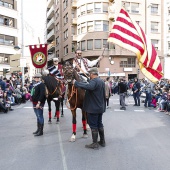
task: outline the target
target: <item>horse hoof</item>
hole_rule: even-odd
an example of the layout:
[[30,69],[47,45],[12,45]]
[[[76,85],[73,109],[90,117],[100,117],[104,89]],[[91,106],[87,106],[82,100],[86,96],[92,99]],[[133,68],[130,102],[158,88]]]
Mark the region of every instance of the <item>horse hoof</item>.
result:
[[90,128],[88,124],[86,124],[86,129],[89,130],[90,130]]
[[76,138],[77,137],[73,134],[70,139],[69,141],[71,142],[75,142]]
[[64,117],[64,115],[61,115],[61,117]]
[[83,134],[82,138],[88,138],[88,134]]

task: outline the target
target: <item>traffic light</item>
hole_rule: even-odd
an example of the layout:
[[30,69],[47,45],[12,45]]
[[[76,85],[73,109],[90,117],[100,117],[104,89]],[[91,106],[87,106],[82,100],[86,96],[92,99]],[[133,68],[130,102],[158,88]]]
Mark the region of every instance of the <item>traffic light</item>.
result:
[[5,75],[11,71],[8,69],[3,68],[3,76],[7,76]]
[[24,73],[25,75],[28,71],[28,67],[24,67]]

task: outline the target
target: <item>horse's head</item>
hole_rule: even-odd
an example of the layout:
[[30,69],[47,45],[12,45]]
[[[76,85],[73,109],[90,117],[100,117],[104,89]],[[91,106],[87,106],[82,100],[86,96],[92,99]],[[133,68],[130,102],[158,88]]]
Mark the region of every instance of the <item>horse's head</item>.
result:
[[67,63],[66,61],[64,65],[63,66],[64,79],[69,83],[71,83],[74,78],[74,71],[73,64],[67,61]]

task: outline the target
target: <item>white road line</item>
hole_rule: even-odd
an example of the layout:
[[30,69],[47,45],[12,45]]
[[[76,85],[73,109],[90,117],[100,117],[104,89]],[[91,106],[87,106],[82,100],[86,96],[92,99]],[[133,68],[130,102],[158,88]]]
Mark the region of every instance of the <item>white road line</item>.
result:
[[146,112],[143,110],[133,110],[136,112]]
[[114,109],[114,111],[124,111],[126,110]]
[[63,168],[64,170],[68,170],[66,160],[65,153],[64,152],[62,140],[60,130],[60,125],[57,126],[58,131],[58,135],[60,147],[61,154],[62,158]]

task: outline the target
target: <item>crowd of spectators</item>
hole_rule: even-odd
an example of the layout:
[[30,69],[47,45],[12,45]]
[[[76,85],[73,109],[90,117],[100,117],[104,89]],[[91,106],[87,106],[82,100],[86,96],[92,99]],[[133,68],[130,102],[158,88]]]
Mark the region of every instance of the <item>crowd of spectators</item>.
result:
[[33,86],[33,84],[29,82],[29,79],[27,79],[26,78],[24,86],[23,84],[22,86],[22,82],[20,77],[17,77],[13,76],[8,79],[6,78],[0,77],[0,111],[6,113],[13,110],[11,106],[18,105],[22,103],[24,103],[28,100],[30,100],[30,92]]

